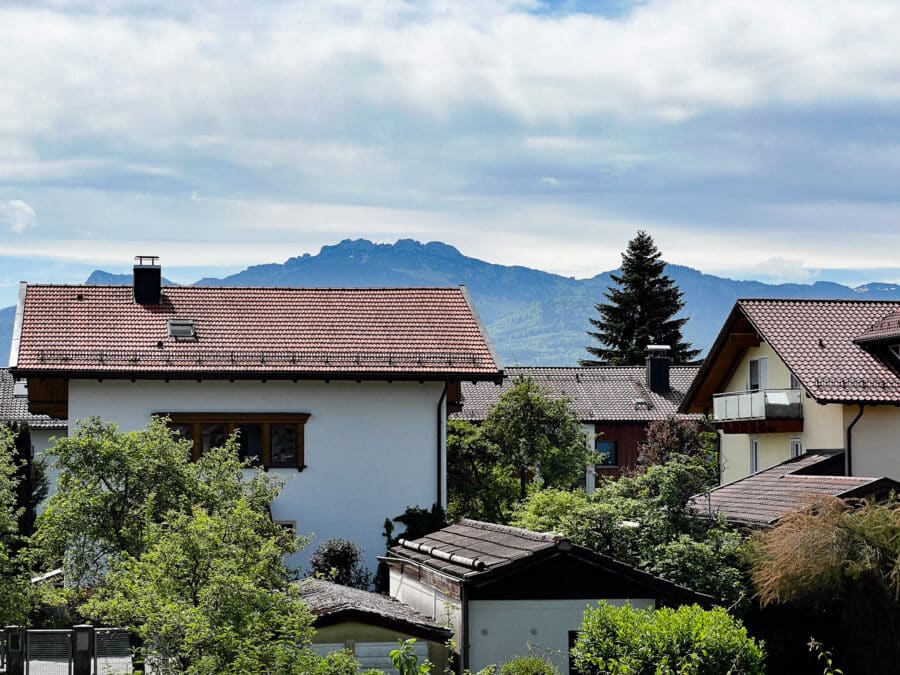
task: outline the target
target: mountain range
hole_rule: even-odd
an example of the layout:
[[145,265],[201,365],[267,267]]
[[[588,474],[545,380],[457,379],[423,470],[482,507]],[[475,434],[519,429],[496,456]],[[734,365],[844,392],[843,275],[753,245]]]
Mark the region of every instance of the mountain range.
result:
[[[318,255],[305,254],[280,263],[257,265],[223,278],[204,278],[194,283],[200,286],[302,286],[309,287],[422,286],[447,286],[465,284],[504,365],[576,365],[579,359],[587,356],[589,320],[597,315],[595,304],[603,299],[603,293],[612,283],[609,271],[582,280],[524,267],[499,265],[466,256],[452,246],[439,242],[422,243],[406,239],[390,244],[378,244],[360,238],[322,247]],[[669,263],[665,271],[684,292],[685,338],[703,351],[709,347],[736,298],[787,298],[900,300],[900,285],[873,283],[855,288],[824,281],[813,284],[768,284],[756,281],[738,281],[706,274],[691,268]],[[4,362],[9,352],[15,307],[0,309],[0,359]],[[131,274],[113,274],[98,270],[91,274],[86,283],[98,285],[131,285]]]

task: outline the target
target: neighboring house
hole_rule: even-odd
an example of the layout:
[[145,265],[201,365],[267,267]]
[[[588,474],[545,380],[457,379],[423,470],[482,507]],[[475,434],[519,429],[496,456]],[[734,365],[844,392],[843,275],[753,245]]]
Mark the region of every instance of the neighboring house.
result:
[[893,492],[900,492],[900,482],[887,478],[872,478],[842,475],[845,461],[843,453],[838,451],[808,453],[701,494],[692,497],[689,504],[698,515],[711,518],[723,517],[733,524],[755,527],[765,527],[773,525],[789,512],[800,509],[819,496],[825,495],[844,499],[859,498],[883,499]]
[[387,596],[336,584],[322,579],[308,578],[298,582],[302,596],[315,618],[313,626],[317,630],[313,640],[313,650],[320,654],[346,649],[353,652],[364,669],[376,669],[389,673],[398,673],[393,669],[389,653],[398,647],[400,641],[415,639],[414,649],[422,664],[427,658],[434,666],[434,672],[443,672],[448,664],[449,649],[446,643],[452,635],[452,631],[397,600]]
[[[29,428],[33,457],[42,458],[45,454],[47,449],[53,445],[53,438],[66,435],[67,429],[67,423],[63,420],[56,419],[44,414],[32,414],[28,408],[28,397],[26,383],[15,379],[8,369],[0,369],[0,423],[27,424]],[[47,474],[51,491],[56,486],[56,472],[48,465]]]
[[[520,378],[531,378],[548,396],[569,398],[581,422],[590,447],[596,450],[600,460],[595,464],[597,476],[619,476],[622,472],[635,467],[640,446],[646,439],[647,430],[650,423],[676,414],[683,397],[698,371],[700,366],[670,366],[666,357],[648,358],[646,366],[558,367],[512,367],[505,369],[505,378],[501,386],[491,382],[462,382],[461,409],[451,417],[481,423],[500,395],[509,390]],[[594,475],[589,472],[587,486],[589,490],[593,487]],[[651,378],[652,367],[658,368],[656,379]]]
[[692,603],[708,604],[712,599],[572,543],[558,535],[464,519],[458,523],[414,541],[401,540],[385,558],[390,572],[390,595],[438,621],[449,617],[462,667],[475,671],[532,650],[555,661],[564,673],[570,667],[567,654],[582,623],[584,610],[602,599],[614,604],[628,603],[638,607],[650,608]]
[[829,300],[791,300],[751,299],[736,302],[680,408],[682,412],[711,414],[720,435],[721,481],[728,483],[805,453],[834,450],[844,451],[845,464],[842,474],[853,476],[885,476],[900,480],[900,302]]
[[85,417],[97,416],[117,423],[122,431],[145,428],[152,415],[167,415],[180,435],[192,439],[195,456],[224,442],[228,434],[239,430],[241,453],[286,480],[285,488],[272,505],[273,517],[305,534],[350,539],[362,547],[371,569],[384,549],[382,531],[385,518],[401,514],[407,507],[446,504],[446,401],[461,380],[499,380],[503,375],[464,288],[338,289],[161,287],[158,265],[137,264],[134,287],[21,285],[11,355],[12,374],[27,381],[31,412],[68,420],[70,427]]

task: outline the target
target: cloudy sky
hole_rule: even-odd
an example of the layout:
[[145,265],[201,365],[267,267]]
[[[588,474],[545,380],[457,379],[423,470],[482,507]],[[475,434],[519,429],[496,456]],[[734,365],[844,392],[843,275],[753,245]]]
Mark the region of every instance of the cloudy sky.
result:
[[547,1],[470,0],[326,2],[51,0],[0,5],[0,306],[14,304],[16,281],[81,281],[94,267],[124,272],[135,254],[161,254],[167,276],[181,282],[299,255],[346,238],[443,240],[469,255],[583,277],[617,266],[621,249],[639,226],[651,232],[668,260],[727,276],[772,280],[899,281],[900,272],[900,3],[783,0]]

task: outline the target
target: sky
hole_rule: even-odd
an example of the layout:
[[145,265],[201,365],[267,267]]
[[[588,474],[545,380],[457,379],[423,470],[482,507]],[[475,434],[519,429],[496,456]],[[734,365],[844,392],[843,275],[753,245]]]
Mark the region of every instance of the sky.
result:
[[81,282],[92,270],[127,271],[135,254],[160,255],[166,277],[184,283],[310,252],[346,238],[441,240],[471,256],[584,278],[615,267],[627,242],[639,228],[651,233],[667,260],[724,276],[775,281],[900,282],[900,3],[874,1],[692,0],[636,1],[448,0],[343,2],[91,0],[0,3],[0,307],[15,303],[17,281]]

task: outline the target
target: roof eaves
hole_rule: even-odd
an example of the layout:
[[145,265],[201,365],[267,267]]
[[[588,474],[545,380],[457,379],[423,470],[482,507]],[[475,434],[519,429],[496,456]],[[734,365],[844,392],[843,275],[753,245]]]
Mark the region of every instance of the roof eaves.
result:
[[501,367],[501,362],[481,318],[479,313],[475,307],[468,292],[466,285],[460,284],[459,289],[474,319],[493,361],[494,365],[498,370],[498,376],[494,381],[500,383],[503,378],[503,371]]
[[24,317],[24,308],[27,291],[27,282],[21,281],[19,286],[17,306],[14,321],[13,332],[8,363],[10,367],[15,367],[18,362],[18,357]]

